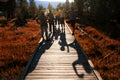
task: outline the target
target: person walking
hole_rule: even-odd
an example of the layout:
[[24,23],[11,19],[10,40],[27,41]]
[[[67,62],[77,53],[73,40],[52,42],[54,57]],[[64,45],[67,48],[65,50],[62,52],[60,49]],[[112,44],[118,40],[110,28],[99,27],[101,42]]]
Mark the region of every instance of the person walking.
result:
[[70,23],[73,28],[73,32],[72,35],[74,35],[75,29],[75,23],[76,19],[75,12],[73,7],[71,7],[70,13],[69,18],[70,16]]
[[[48,30],[47,32],[48,27],[47,22],[47,18],[44,13],[42,10],[36,20],[38,24],[39,23],[40,24],[41,36],[43,39],[44,42],[45,40],[48,41]],[[44,35],[45,35],[45,36],[44,37]]]
[[62,10],[60,13],[60,18],[61,30],[64,31],[65,27],[64,18],[64,14]]
[[54,34],[55,30],[54,21],[54,16],[52,12],[51,13],[51,9],[49,14],[48,12],[48,16],[49,28],[50,32],[54,31],[53,32]]

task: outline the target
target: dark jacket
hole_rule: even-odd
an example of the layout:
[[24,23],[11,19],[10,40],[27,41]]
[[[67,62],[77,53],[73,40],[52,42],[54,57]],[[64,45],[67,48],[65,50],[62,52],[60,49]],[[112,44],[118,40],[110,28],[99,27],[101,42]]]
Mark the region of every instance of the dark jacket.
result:
[[37,22],[39,22],[41,26],[47,26],[47,19],[43,12],[41,12],[39,16],[37,18]]
[[53,23],[54,21],[54,17],[53,13],[50,12],[48,15],[48,19],[49,23]]

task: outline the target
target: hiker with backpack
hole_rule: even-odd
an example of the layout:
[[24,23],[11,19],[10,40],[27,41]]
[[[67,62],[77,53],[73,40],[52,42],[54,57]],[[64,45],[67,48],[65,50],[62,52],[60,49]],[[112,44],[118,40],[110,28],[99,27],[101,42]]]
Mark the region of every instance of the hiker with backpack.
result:
[[[40,28],[41,36],[43,39],[43,41],[48,41],[48,30],[47,32],[48,28],[47,21],[47,17],[45,15],[43,11],[42,10],[36,19],[37,23],[41,24],[40,25]],[[44,37],[44,35],[45,35],[45,36]]]
[[54,16],[51,10],[50,11],[47,16],[48,18],[49,28],[49,30],[52,34],[52,32],[55,33],[55,29],[54,22]]

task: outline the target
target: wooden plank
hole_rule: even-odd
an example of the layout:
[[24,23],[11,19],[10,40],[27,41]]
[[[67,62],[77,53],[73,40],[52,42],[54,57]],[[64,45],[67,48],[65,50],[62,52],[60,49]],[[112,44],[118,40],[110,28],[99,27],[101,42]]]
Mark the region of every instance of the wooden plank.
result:
[[68,79],[79,80],[98,80],[93,76],[87,76],[81,75],[81,77],[76,76],[72,75],[74,76],[48,76],[50,75],[45,76],[41,76],[37,75],[39,76],[27,76],[26,79],[32,80],[37,79],[41,79],[39,80],[44,79],[52,79],[50,80],[57,79],[63,79],[64,80]]
[[[49,72],[54,73],[58,73],[56,72],[61,73],[67,73],[71,72],[75,73],[74,69],[67,69],[69,70],[65,69],[67,70],[62,69],[64,70],[60,69],[62,70],[58,69],[59,70],[55,69],[51,69],[39,70],[41,69],[37,70],[37,69],[32,72],[34,73],[42,73],[40,72],[45,73],[51,73]],[[85,70],[81,68],[81,70],[78,70],[78,72],[83,73],[90,74],[85,72],[87,71],[85,71]],[[91,74],[93,74],[92,72]]]
[[[34,69],[39,70],[44,70],[42,69],[47,70],[54,70],[52,69],[57,70],[72,70],[74,68],[72,67],[55,67],[57,66],[53,67],[44,67],[38,66]],[[76,67],[76,70],[87,70],[90,74],[91,72],[91,70],[90,69],[86,67],[87,68],[80,67]]]
[[[40,62],[42,63],[38,63],[38,66],[42,66],[40,65],[45,66],[49,66],[47,65],[56,66],[72,66],[72,64],[68,63],[57,63],[49,62],[51,63],[44,62],[46,63]],[[79,66],[84,66],[82,65],[76,65]]]
[[[60,76],[58,77],[62,76],[61,77],[65,76],[63,77],[67,76],[66,77],[72,76],[76,76],[76,74],[74,73],[32,73],[34,74],[29,74],[29,76],[41,76],[39,77],[46,76]],[[93,74],[88,74],[80,73],[84,75],[84,77],[93,77]]]
[[68,52],[69,53],[75,53],[78,52],[74,50],[70,50],[69,52],[65,50],[66,51],[62,51],[58,50],[60,51],[56,50],[46,50],[46,53],[60,53],[58,52],[64,53]]

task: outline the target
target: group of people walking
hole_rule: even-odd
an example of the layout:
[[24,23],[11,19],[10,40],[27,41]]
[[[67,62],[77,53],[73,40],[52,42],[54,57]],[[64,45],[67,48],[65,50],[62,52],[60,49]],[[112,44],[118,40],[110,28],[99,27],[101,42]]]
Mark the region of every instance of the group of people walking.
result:
[[[50,34],[48,33],[53,33],[53,36],[55,34],[56,26],[56,24],[60,24],[59,25],[61,24],[61,27],[65,27],[64,18],[63,13],[59,13],[61,14],[55,16],[52,12],[53,11],[48,11],[50,12],[46,15],[45,16],[44,11],[41,11],[37,18],[36,19],[36,20],[40,25],[41,30],[40,28],[41,32],[40,30],[41,34],[42,39],[43,37],[43,41],[49,41],[50,40],[48,36]],[[75,29],[75,17],[76,19],[75,13],[73,8],[71,8],[71,11],[69,13],[70,23],[73,28],[73,32],[72,35],[74,35]],[[49,25],[49,29],[48,31],[48,27]]]
[[[59,25],[59,23],[63,24],[62,23],[64,24],[64,17],[61,17],[57,15],[56,17],[52,12],[53,11],[48,11],[50,12],[46,15],[45,16],[44,11],[41,11],[39,15],[38,15],[36,19],[37,23],[41,24],[40,25],[40,28],[41,36],[43,39],[43,41],[49,41],[50,40],[48,36],[49,36],[49,33],[51,33],[55,34],[56,26],[57,22]],[[61,26],[63,26],[62,24]]]

